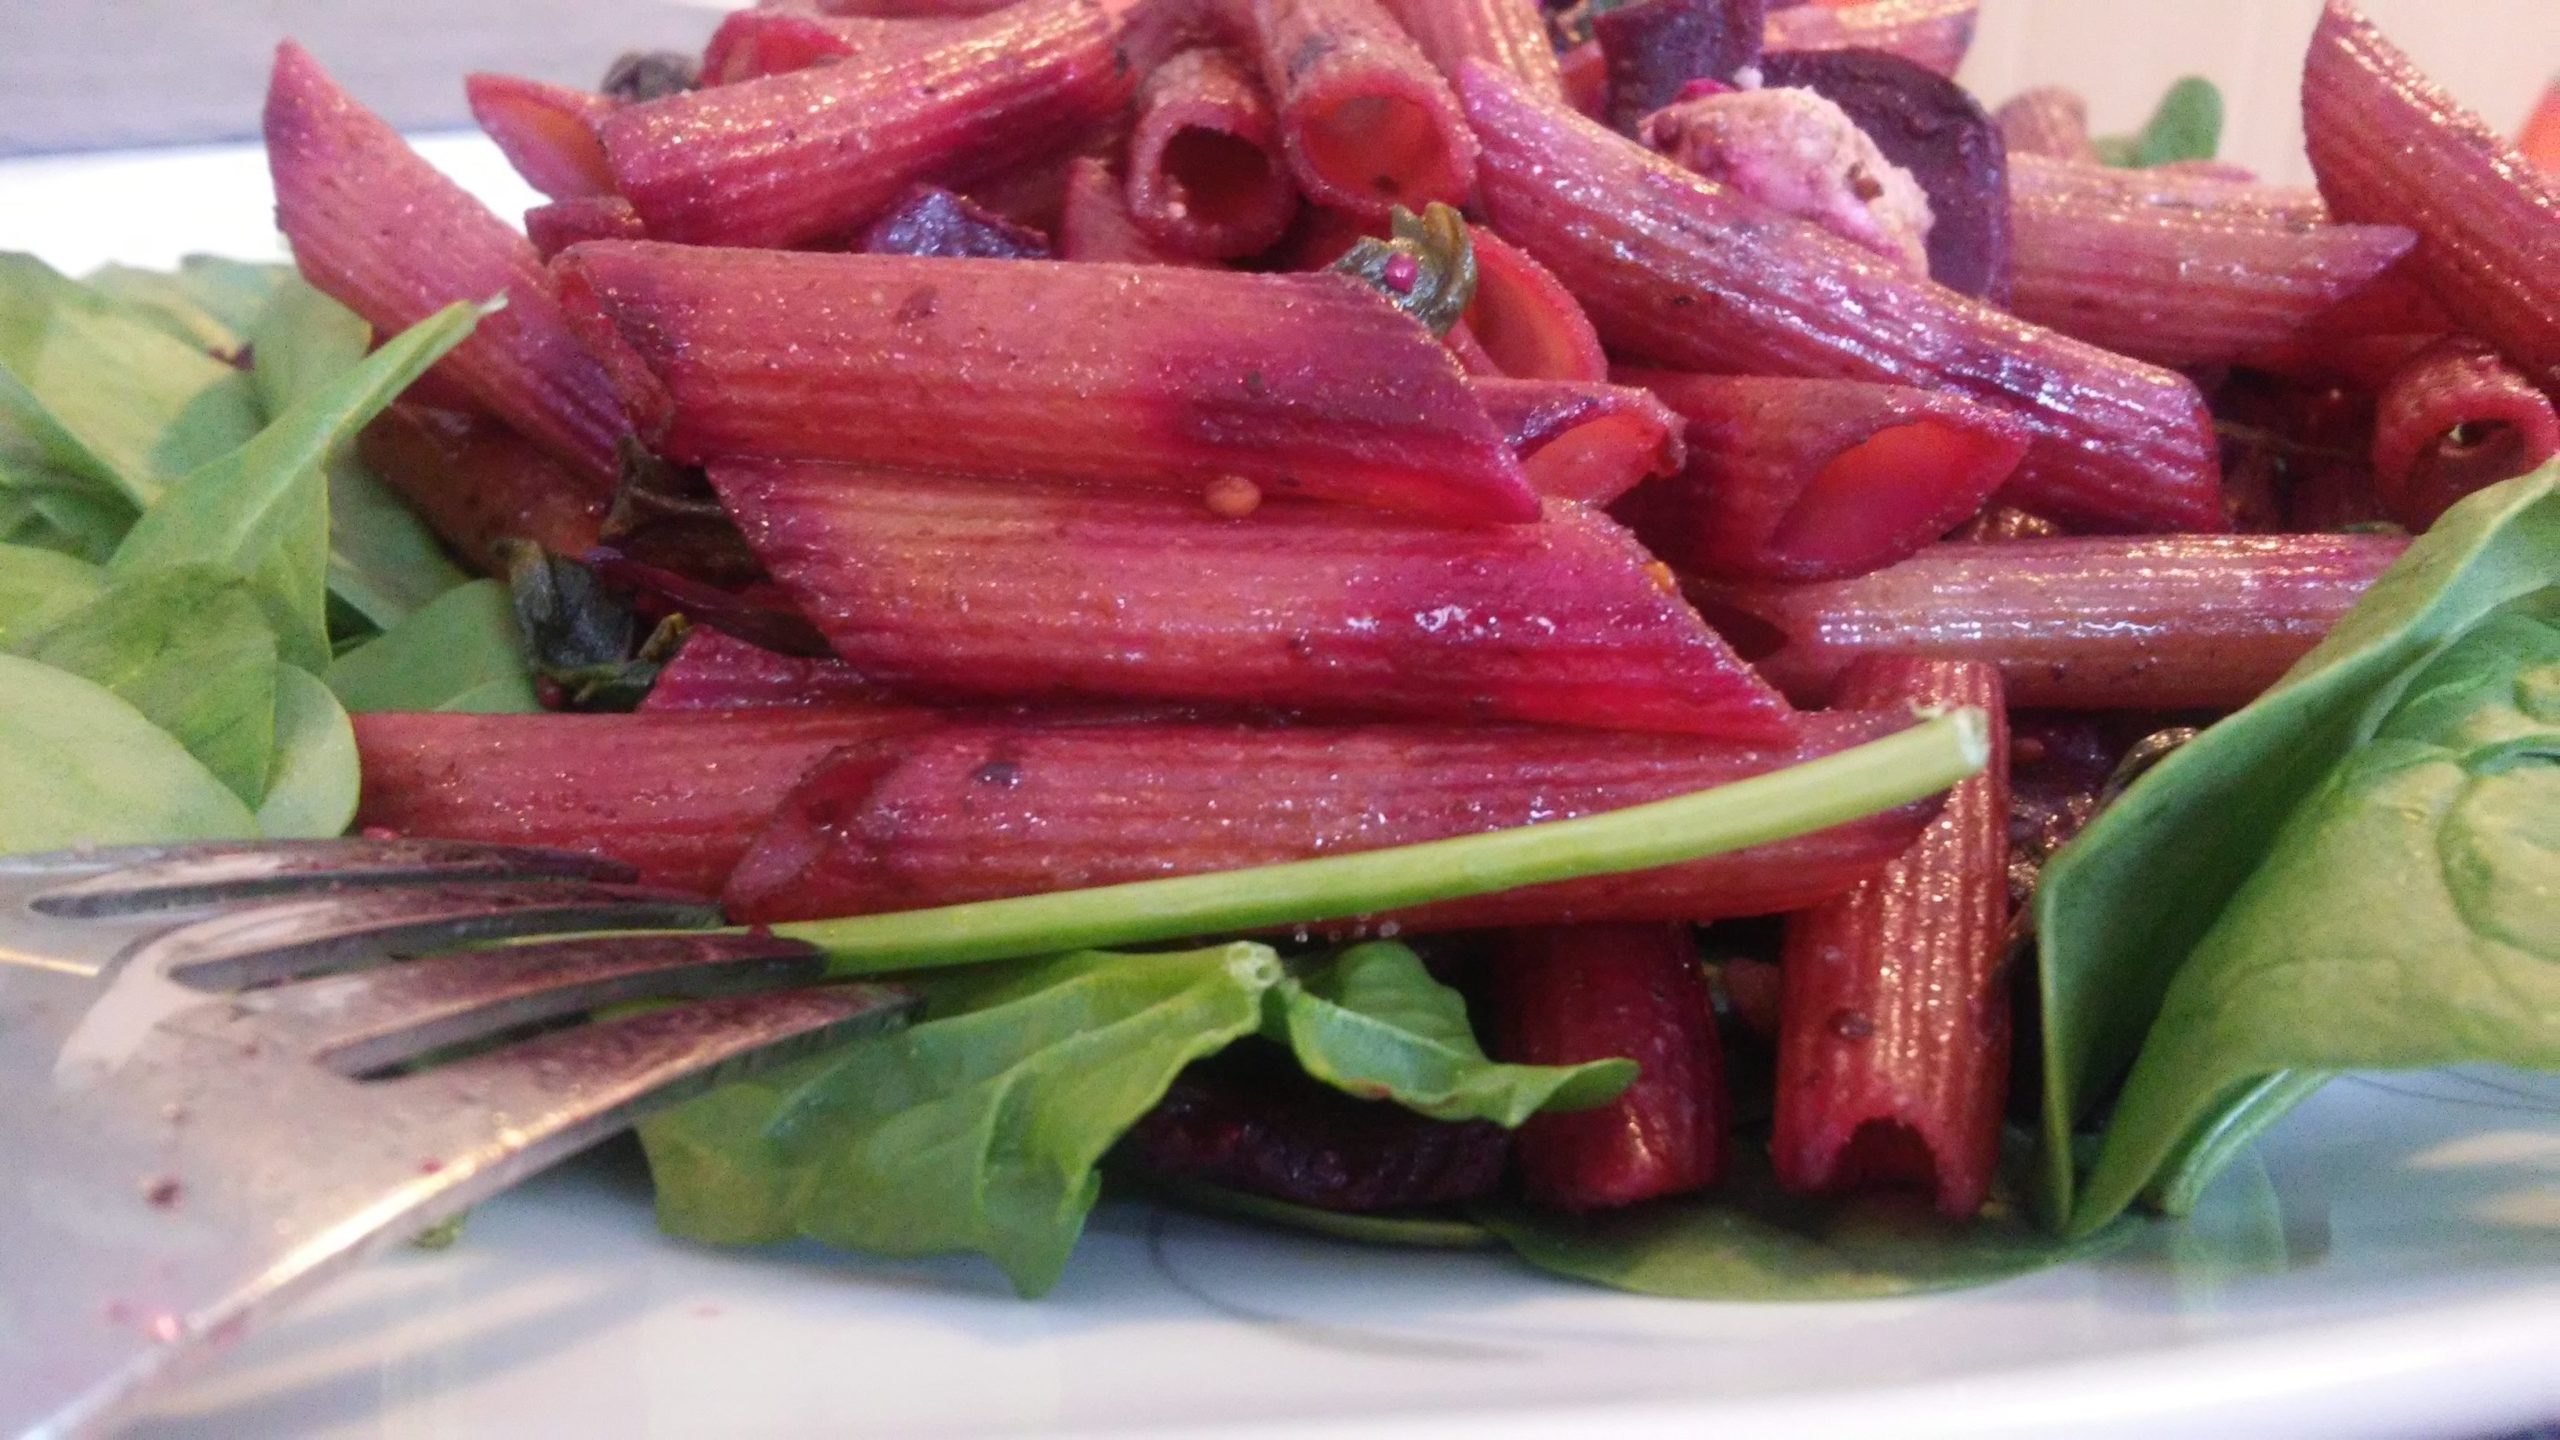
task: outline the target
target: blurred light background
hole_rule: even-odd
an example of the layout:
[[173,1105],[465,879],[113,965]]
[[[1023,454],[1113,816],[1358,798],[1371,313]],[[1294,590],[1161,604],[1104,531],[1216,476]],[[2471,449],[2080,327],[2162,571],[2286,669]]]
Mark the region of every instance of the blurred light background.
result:
[[[698,48],[732,0],[50,0],[0,0],[0,248],[31,249],[69,270],[110,258],[164,265],[191,248],[247,256],[281,254],[261,202],[240,202],[266,189],[263,159],[246,145],[191,154],[153,148],[253,138],[272,44],[283,35],[298,37],[359,96],[414,133],[468,128],[460,77],[485,68],[592,86],[614,56],[629,48]],[[2305,181],[2296,96],[2302,50],[2321,0],[1983,0],[1981,27],[1964,79],[1990,104],[2034,83],[2064,83],[2085,93],[2101,133],[2135,128],[2173,77],[2199,72],[2220,84],[2230,107],[2224,154],[2278,180]],[[2502,129],[2512,131],[2560,66],[2560,0],[2365,0],[2367,10],[2433,74]],[[535,200],[482,142],[456,133],[423,141],[428,156],[507,214]]]

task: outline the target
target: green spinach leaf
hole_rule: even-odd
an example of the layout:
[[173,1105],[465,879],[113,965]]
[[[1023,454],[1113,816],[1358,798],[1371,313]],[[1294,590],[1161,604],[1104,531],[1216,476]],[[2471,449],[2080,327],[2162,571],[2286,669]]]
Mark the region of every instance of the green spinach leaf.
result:
[[1972,1224],[1948,1222],[1914,1197],[1876,1196],[1836,1201],[1788,1194],[1778,1188],[1763,1155],[1748,1148],[1736,1154],[1733,1175],[1715,1192],[1580,1217],[1508,1203],[1483,1208],[1476,1217],[1528,1262],[1540,1268],[1613,1288],[1669,1298],[1733,1301],[1801,1301],[1893,1297],[1992,1283],[2093,1254],[2130,1234],[2129,1224],[2077,1244],[2058,1240],[2015,1205],[1997,1200]]
[[13,653],[102,595],[107,585],[100,568],[81,560],[46,549],[12,545],[0,547],[0,650]]
[[279,288],[296,277],[288,264],[246,262],[198,254],[183,258],[175,271],[162,271],[110,264],[84,277],[82,284],[121,305],[130,315],[152,322],[173,336],[215,356],[237,357],[250,343],[251,331]]
[[13,430],[55,469],[115,493],[134,506],[149,505],[166,485],[247,441],[260,427],[253,389],[247,375],[23,254],[0,254],[0,431]]
[[255,805],[266,792],[275,739],[277,653],[275,639],[255,601],[237,580],[204,567],[182,567],[124,580],[15,648],[26,657],[95,682],[113,692],[183,746],[245,803]]
[[2179,162],[2213,160],[2218,153],[2224,122],[2224,102],[2216,85],[2200,76],[2186,76],[2173,83],[2142,128],[2135,135],[2098,137],[2094,142],[2103,163],[2121,168],[2146,168]]
[[88,845],[253,837],[258,828],[248,806],[178,743],[114,693],[88,680],[22,657],[0,655],[0,810],[0,854]]
[[1326,1084],[1362,1099],[1389,1099],[1438,1120],[1485,1120],[1513,1129],[1538,1111],[1589,1109],[1612,1101],[1636,1078],[1635,1062],[1620,1059],[1565,1066],[1510,1065],[1492,1062],[1476,1040],[1462,995],[1434,979],[1410,947],[1381,941],[1348,948],[1303,976],[1286,979],[1267,996],[1264,1034],[1289,1048],[1307,1073]]
[[330,661],[326,622],[328,523],[322,467],[341,444],[471,331],[480,313],[468,305],[453,305],[397,336],[323,389],[295,403],[286,414],[245,444],[192,471],[144,514],[117,549],[111,568],[124,575],[180,564],[210,563],[249,579],[275,625],[285,658],[318,674]]
[[[2549,586],[2560,556],[2560,464],[2475,494],[2447,513],[2284,680],[2254,704],[2212,728],[2147,774],[2048,866],[2036,896],[2044,1035],[2043,1162],[2037,1198],[2040,1211],[2084,1230],[2105,1221],[2107,1204],[2080,1204],[2071,1134],[2134,1063],[2178,973],[2274,850],[2279,836],[2376,726],[2375,710],[2422,664],[2500,608]],[[2373,889],[2358,913],[2386,932],[2398,904],[2421,902],[2406,891],[2424,851],[2380,874],[2352,874],[2332,881]]]
[[459,711],[477,713],[534,713],[540,710],[507,587],[493,580],[473,581],[444,593],[388,632],[339,658],[327,673],[328,684],[351,711]]
[[[421,521],[353,457],[351,445],[342,443],[327,463],[329,556],[328,588],[378,628],[388,629],[466,578]],[[268,416],[281,417],[295,404],[318,397],[362,360],[371,346],[371,328],[358,316],[295,276],[279,282],[253,328],[254,380]]]
[[271,838],[324,838],[343,834],[355,815],[360,791],[360,761],[348,714],[323,682],[296,666],[277,665],[274,721],[275,746],[267,790],[255,809],[261,831]]
[[[1321,1209],[1178,1177],[1145,1175],[1132,1182],[1137,1193],[1198,1211],[1351,1242],[1410,1249],[1477,1249],[1499,1244],[1492,1232],[1473,1221],[1455,1216],[1407,1213],[1351,1213]],[[1114,1175],[1115,1191],[1123,1177]]]
[[2073,1220],[2083,1229],[2117,1213],[2158,1176],[2224,1099],[2283,1072],[2420,1067],[2473,1061],[2560,1069],[2560,587],[2503,605],[2418,670],[2375,729],[2296,809],[2265,857],[2177,973],[2105,1131],[2104,1146]]
[[833,1245],[897,1256],[973,1251],[991,1257],[1025,1296],[1052,1288],[1099,1192],[1098,1164],[1115,1141],[1161,1097],[1182,1067],[1252,1033],[1281,966],[1266,947],[1240,944],[1181,954],[1079,954],[941,982],[922,1024],[723,1089],[643,1123],[641,1133],[657,1183],[660,1222],[675,1235],[721,1243],[759,1243],[805,1235]]

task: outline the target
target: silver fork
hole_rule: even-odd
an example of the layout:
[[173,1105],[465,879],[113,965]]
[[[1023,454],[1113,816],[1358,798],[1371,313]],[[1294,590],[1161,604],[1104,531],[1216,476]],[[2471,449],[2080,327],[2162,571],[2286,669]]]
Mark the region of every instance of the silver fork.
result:
[[[584,856],[436,841],[356,841],[142,848],[0,859],[0,1435],[74,1435],[102,1429],[146,1387],[219,1350],[312,1286],[667,1104],[752,1068],[902,1023],[912,998],[888,986],[822,985],[823,961],[809,946],[741,932],[596,936],[599,931],[696,931],[719,918],[707,903],[628,885],[629,870]],[[617,1002],[662,997],[689,1002],[590,1023],[553,1024]]]

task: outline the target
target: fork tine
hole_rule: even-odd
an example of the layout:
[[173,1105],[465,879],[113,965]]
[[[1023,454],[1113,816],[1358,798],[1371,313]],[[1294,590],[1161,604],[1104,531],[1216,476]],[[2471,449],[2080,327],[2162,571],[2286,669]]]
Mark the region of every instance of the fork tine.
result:
[[288,984],[242,997],[250,1010],[307,1028],[319,1061],[349,1076],[370,1074],[444,1047],[493,1035],[516,1026],[639,999],[700,998],[809,984],[824,977],[825,957],[811,945],[766,935],[734,933],[583,938],[434,955],[357,974]]
[[349,968],[389,957],[513,937],[583,931],[698,928],[719,922],[718,907],[695,896],[633,887],[567,881],[447,885],[306,896],[247,906],[175,927],[139,945],[128,961],[193,987],[215,991],[248,987],[302,975]]
[[39,893],[31,903],[42,914],[91,918],[333,889],[354,885],[394,885],[522,879],[547,879],[628,882],[636,873],[629,865],[590,855],[546,849],[418,839],[359,839],[135,848],[77,856],[73,879]]
[[845,1041],[903,1026],[918,1000],[914,993],[889,985],[849,984],[696,1001],[565,1030],[366,1087],[452,1118],[445,1148],[420,1162],[454,1183],[443,1209],[463,1207],[656,1109],[693,1097],[743,1073],[779,1065]]

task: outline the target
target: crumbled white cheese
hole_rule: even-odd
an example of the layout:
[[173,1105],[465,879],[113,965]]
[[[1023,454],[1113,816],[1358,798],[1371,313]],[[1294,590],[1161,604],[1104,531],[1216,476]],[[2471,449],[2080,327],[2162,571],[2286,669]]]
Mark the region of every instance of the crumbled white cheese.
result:
[[1836,105],[1807,88],[1774,87],[1726,91],[1681,99],[1645,119],[1644,141],[1692,171],[1892,259],[1914,274],[1927,274],[1926,241],[1934,219],[1925,192],[1908,172],[1886,160],[1870,138]]

